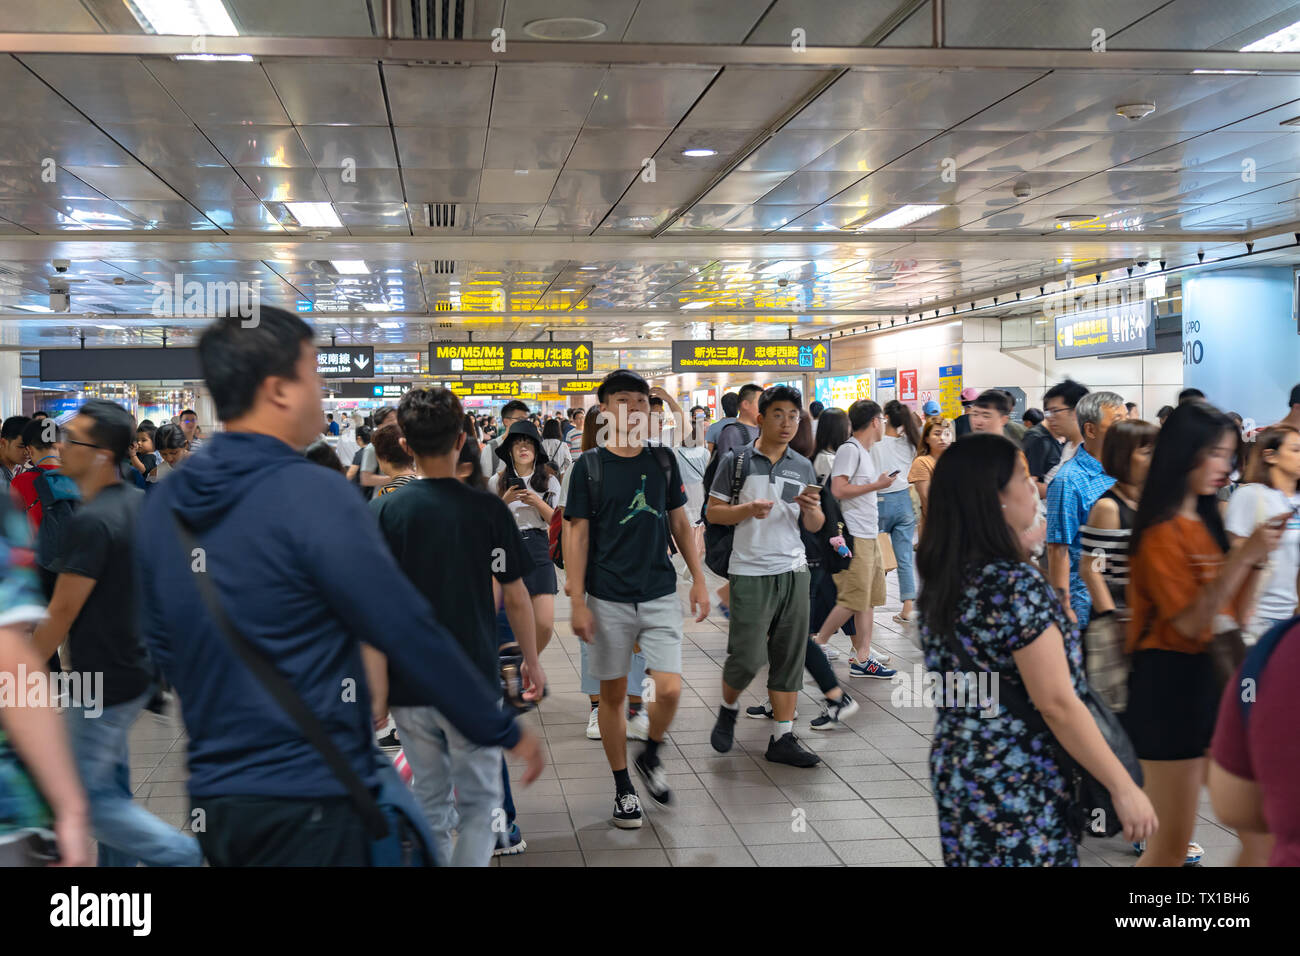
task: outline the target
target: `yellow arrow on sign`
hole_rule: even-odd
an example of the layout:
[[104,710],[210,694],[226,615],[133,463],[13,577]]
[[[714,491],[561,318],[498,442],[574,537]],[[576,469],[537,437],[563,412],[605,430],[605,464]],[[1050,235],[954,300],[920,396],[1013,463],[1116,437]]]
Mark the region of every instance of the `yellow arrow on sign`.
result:
[[585,371],[589,366],[588,361],[589,351],[585,345],[580,345],[575,351],[576,360],[575,367],[575,371]]
[[1062,328],[1057,330],[1057,340],[1059,346],[1064,347],[1065,342],[1064,339],[1064,329]]

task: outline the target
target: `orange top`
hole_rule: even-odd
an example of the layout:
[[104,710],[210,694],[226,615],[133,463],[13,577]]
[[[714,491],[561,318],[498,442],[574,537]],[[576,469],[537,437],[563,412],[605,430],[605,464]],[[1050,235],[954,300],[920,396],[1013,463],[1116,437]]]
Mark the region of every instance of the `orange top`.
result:
[[908,475],[909,483],[931,480],[937,463],[934,457],[928,454],[918,456],[914,459]]
[[[1137,554],[1131,558],[1127,596],[1133,614],[1128,626],[1126,649],[1130,654],[1136,650],[1156,649],[1190,653],[1205,653],[1213,636],[1213,629],[1208,627],[1193,638],[1186,637],[1173,627],[1172,620],[1194,602],[1200,589],[1215,579],[1227,558],[1201,520],[1178,515],[1148,529],[1142,536]],[[1240,620],[1249,601],[1249,589],[1243,586],[1222,612]]]

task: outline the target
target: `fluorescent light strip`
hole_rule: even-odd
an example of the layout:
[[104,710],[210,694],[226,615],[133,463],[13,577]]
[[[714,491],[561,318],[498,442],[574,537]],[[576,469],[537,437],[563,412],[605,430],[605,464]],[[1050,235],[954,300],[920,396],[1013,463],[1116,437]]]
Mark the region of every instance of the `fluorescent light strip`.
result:
[[943,204],[909,204],[892,211],[858,227],[862,230],[873,229],[898,229],[924,218],[947,207]]
[[128,0],[128,7],[143,28],[155,34],[190,36],[239,36],[238,32],[222,0]]
[[340,275],[369,275],[370,271],[363,260],[330,260],[331,265]]
[[307,228],[325,227],[330,228],[341,228],[342,224],[332,204],[324,202],[286,202],[284,205],[302,227]]
[[694,301],[685,304],[680,307],[683,310],[692,310],[701,309],[709,307],[711,303],[707,301]]
[[1266,36],[1242,48],[1239,52],[1300,52],[1300,20],[1291,25]]

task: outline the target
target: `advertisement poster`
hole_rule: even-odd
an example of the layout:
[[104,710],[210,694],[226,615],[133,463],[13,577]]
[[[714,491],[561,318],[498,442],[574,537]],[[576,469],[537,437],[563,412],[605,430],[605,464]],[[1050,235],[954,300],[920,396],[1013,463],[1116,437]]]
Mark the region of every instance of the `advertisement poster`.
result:
[[901,370],[899,373],[899,400],[903,402],[915,402],[917,399],[917,380],[918,370]]
[[940,375],[940,395],[939,399],[944,416],[950,420],[954,420],[962,414],[960,399],[962,388],[962,365],[941,366],[939,371]]
[[837,376],[817,379],[815,388],[816,400],[821,402],[825,408],[835,407],[846,410],[857,400],[872,398],[872,386],[873,374],[870,370],[855,375]]

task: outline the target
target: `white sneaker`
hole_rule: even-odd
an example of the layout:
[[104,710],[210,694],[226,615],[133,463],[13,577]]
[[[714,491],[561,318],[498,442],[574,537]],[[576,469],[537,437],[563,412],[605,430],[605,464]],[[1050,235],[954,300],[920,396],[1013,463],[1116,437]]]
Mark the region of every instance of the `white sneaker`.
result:
[[839,650],[828,644],[821,645],[823,651],[828,660],[832,661],[837,660],[841,656]]
[[882,664],[888,664],[892,658],[891,654],[884,652],[878,652],[873,649],[869,651],[869,659],[875,660]]
[[586,730],[586,735],[587,739],[597,740],[601,739],[600,729],[598,723],[598,708],[592,707]]
[[649,721],[647,712],[644,705],[634,718],[633,716],[627,720],[627,739],[644,741],[648,739]]

